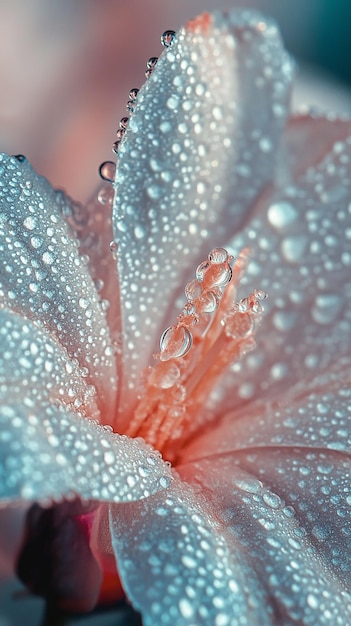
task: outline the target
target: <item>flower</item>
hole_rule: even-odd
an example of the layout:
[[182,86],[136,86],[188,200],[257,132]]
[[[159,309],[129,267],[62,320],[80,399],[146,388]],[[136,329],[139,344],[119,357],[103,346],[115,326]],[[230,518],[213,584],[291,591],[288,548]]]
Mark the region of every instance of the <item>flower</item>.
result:
[[[303,116],[286,122],[292,66],[274,25],[254,12],[202,15],[179,32],[158,62],[150,61],[150,77],[136,98],[136,105],[119,145],[112,224],[114,232],[113,256],[106,253],[111,228],[103,202],[109,202],[105,187],[85,211],[36,175],[25,160],[2,158],[1,227],[3,266],[1,278],[1,385],[2,399],[0,447],[1,497],[5,501],[38,501],[46,506],[78,494],[83,500],[109,503],[109,529],[106,533],[106,505],[101,505],[90,539],[94,553],[108,549],[109,533],[124,590],[146,624],[301,624],[348,623],[351,616],[350,577],[350,292],[350,122],[329,117]],[[215,337],[245,318],[249,336],[262,293],[257,286],[271,295],[256,338],[257,349],[224,371],[215,372],[219,348],[210,331],[205,334],[199,300],[204,295],[221,312]],[[243,277],[244,252],[232,270],[250,296],[232,309],[227,304],[225,284],[207,281],[215,264],[229,277],[231,270],[226,250],[251,250],[252,258]],[[178,317],[174,307],[183,285],[192,279],[189,268],[202,261],[194,282],[186,285],[189,307],[162,337],[158,365],[142,380],[141,372],[148,366],[161,330]],[[169,350],[187,351],[192,332],[195,346],[183,358],[170,358]],[[174,472],[149,443],[157,445],[177,466]],[[240,324],[237,358],[246,346]],[[174,386],[178,395],[164,408]],[[176,419],[177,429],[169,428],[169,419]],[[201,334],[193,324],[197,315]],[[182,378],[189,365],[191,377]]]

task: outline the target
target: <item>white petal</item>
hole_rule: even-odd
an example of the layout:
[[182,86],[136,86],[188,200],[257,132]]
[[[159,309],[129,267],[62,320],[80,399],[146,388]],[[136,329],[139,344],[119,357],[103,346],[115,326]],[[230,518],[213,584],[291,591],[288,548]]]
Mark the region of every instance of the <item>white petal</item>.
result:
[[21,500],[34,501],[47,505],[77,495],[83,499],[116,502],[124,502],[147,497],[151,494],[168,486],[170,481],[169,469],[158,454],[142,441],[115,434],[91,420],[86,420],[78,414],[47,403],[38,406],[27,403],[16,404],[14,399],[1,407],[0,419],[1,425],[0,452],[0,499],[5,504]]
[[128,501],[145,497],[168,485],[170,473],[168,466],[163,462],[159,454],[141,440],[134,440],[113,433],[85,416],[99,416],[92,385],[88,385],[77,362],[69,358],[66,350],[51,337],[45,330],[35,327],[33,323],[12,312],[0,309],[0,505],[15,501],[23,500],[47,503],[77,494],[85,499],[112,501]]
[[100,408],[104,408],[102,419],[107,422],[110,418],[108,412],[112,414],[115,397],[116,377],[113,350],[104,313],[84,259],[79,255],[78,244],[64,218],[70,205],[62,192],[55,192],[46,180],[35,174],[27,161],[0,155],[1,186],[0,191],[0,247],[2,266],[0,281],[0,300],[2,305],[30,319],[47,330],[50,335],[66,349],[71,358],[77,359],[80,366],[86,368],[89,382],[97,388]]
[[255,13],[234,11],[227,14],[204,15],[178,33],[175,44],[161,56],[151,77],[138,95],[137,108],[131,119],[118,159],[114,213],[115,236],[119,243],[118,262],[121,284],[123,329],[124,333],[124,392],[137,386],[141,369],[149,363],[151,351],[155,348],[164,318],[174,313],[174,297],[210,248],[227,241],[228,231],[235,232],[242,222],[248,206],[271,178],[274,167],[275,147],[285,120],[287,99],[292,71],[291,63],[282,48],[276,27]]
[[271,624],[263,607],[267,604],[264,589],[241,554],[231,554],[229,544],[233,542],[201,495],[176,479],[164,498],[162,494],[154,496],[143,502],[110,507],[110,525],[113,545],[123,586],[134,608],[142,612],[144,626],[152,626],[156,624],[184,626],[216,624],[231,625],[243,623],[245,618],[249,624],[259,623],[264,626]]
[[187,483],[176,480],[168,491],[141,502],[124,505],[111,506],[110,520],[113,544],[123,585],[134,607],[141,611],[145,626],[157,624],[186,626],[216,624],[227,626],[238,626],[243,623],[268,625],[281,624],[321,625],[333,623],[348,623],[351,616],[351,598],[344,590],[341,574],[339,579],[322,558],[310,537],[305,537],[303,526],[279,496],[242,468],[232,455],[181,467],[181,475],[195,487],[193,491]]

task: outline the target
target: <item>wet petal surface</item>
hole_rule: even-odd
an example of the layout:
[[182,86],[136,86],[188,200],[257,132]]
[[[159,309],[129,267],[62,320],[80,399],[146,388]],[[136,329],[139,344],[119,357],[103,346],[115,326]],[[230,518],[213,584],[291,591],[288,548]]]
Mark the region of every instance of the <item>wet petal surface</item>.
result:
[[245,558],[238,553],[232,555],[228,545],[231,541],[226,531],[206,504],[201,494],[195,494],[189,486],[176,479],[165,497],[153,496],[143,503],[111,507],[110,512],[112,542],[118,562],[121,579],[127,594],[136,609],[142,611],[144,626],[165,625],[224,624],[257,623],[270,624],[266,614],[262,615],[262,608],[266,603],[266,597],[261,584],[248,566]]
[[328,154],[317,163],[291,179],[284,187],[278,188],[257,203],[249,226],[231,240],[229,246],[237,250],[248,243],[252,251],[252,260],[242,281],[243,290],[250,289],[258,285],[269,293],[261,328],[257,336],[257,349],[241,363],[234,366],[213,400],[216,407],[220,404],[222,414],[229,408],[239,407],[257,398],[270,402],[300,381],[304,384],[318,373],[350,353],[351,324],[350,309],[351,285],[350,273],[351,211],[350,207],[351,189],[349,172],[351,153],[351,138],[336,142]]
[[119,151],[114,212],[115,237],[118,242],[118,262],[121,284],[125,379],[122,385],[124,393],[137,387],[141,369],[149,362],[151,349],[156,348],[163,318],[173,319],[165,304],[172,310],[176,292],[190,277],[188,273],[192,264],[196,265],[208,251],[207,239],[211,238],[211,245],[222,245],[228,233],[227,224],[233,233],[247,216],[247,207],[271,178],[274,165],[274,149],[285,120],[287,99],[292,69],[290,61],[282,48],[276,27],[256,14],[246,11],[202,16],[180,31],[173,45],[160,58],[150,78],[138,95],[136,110],[131,118]]
[[114,409],[116,377],[113,350],[104,313],[85,261],[79,254],[78,244],[65,218],[70,210],[69,203],[62,192],[55,192],[46,180],[38,176],[26,161],[1,155],[0,160],[1,177],[0,196],[0,246],[3,263],[0,287],[1,305],[30,319],[43,328],[64,347],[71,358],[77,360],[80,366],[85,368],[89,382],[96,387],[99,405],[104,408],[103,419],[109,420],[108,409]]
[[169,481],[169,468],[161,459],[160,455],[142,441],[113,434],[109,429],[86,417],[99,415],[92,387],[86,383],[77,362],[71,360],[63,347],[43,329],[35,327],[33,323],[12,312],[0,310],[0,498],[3,503],[22,500],[50,503],[75,495],[88,499],[112,501],[125,501],[145,497],[166,486]]
[[[114,549],[119,560],[121,577],[128,596],[143,615],[143,623],[147,626],[155,624],[205,625],[209,623],[236,626],[240,624],[300,624],[309,625],[347,622],[351,615],[351,597],[345,592],[344,571],[334,575],[316,539],[312,540],[300,519],[306,517],[306,513],[300,515],[271,489],[241,466],[241,458],[227,457],[205,460],[180,468],[180,477],[194,486],[193,491],[186,482],[174,484],[167,494],[159,494],[143,502],[111,507],[111,520]],[[278,462],[276,476],[278,485],[280,466]],[[311,490],[307,490],[307,498],[311,497]],[[335,532],[331,526],[330,536]]]
[[[245,555],[253,574],[257,575],[267,594],[267,604],[260,609],[269,613],[269,623],[289,625],[298,623],[303,625],[348,623],[351,613],[349,543],[349,519],[350,505],[346,502],[349,491],[349,479],[345,477],[349,463],[348,459],[339,458],[331,453],[325,455],[317,453],[308,457],[308,453],[285,449],[273,451],[266,449],[258,452],[257,459],[253,461],[254,451],[247,451],[241,455],[234,454],[209,460],[204,460],[181,469],[180,473],[182,477],[200,484],[217,515],[233,538],[234,549]],[[303,471],[307,464],[310,470],[310,477],[305,476]],[[320,479],[316,480],[315,470]]]

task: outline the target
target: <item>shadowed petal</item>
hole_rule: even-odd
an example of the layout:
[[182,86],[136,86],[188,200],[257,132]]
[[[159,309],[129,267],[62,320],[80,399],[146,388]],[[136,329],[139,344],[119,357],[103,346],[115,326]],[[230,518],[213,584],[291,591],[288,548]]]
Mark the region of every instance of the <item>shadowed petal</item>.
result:
[[322,449],[328,449],[350,453],[351,449],[350,390],[350,378],[351,362],[349,358],[344,358],[311,380],[302,381],[281,396],[277,396],[270,402],[258,401],[244,407],[228,413],[217,420],[216,426],[208,429],[182,450],[180,458],[187,460],[206,457],[214,454],[260,446],[283,446],[315,447]]
[[245,557],[239,553],[232,553],[229,546],[232,542],[225,529],[207,505],[201,494],[195,494],[189,486],[176,479],[165,497],[153,496],[146,501],[137,505],[112,506],[110,510],[110,522],[113,546],[118,562],[119,571],[124,588],[134,607],[142,612],[144,626],[151,626],[155,624],[170,625],[240,624],[245,618],[249,624],[271,624],[266,611],[267,597],[259,580],[249,567]]
[[296,515],[304,534],[346,590],[351,582],[351,454],[350,361],[345,359],[309,384],[309,393],[300,384],[287,395],[276,400],[274,407],[263,407],[259,402],[241,415],[228,414],[215,429],[184,451],[186,462],[191,458],[208,456],[206,462],[200,462],[202,471],[217,478],[210,489],[221,491],[220,482],[222,476],[231,476],[238,466],[252,476],[260,480],[276,494],[272,500],[278,508],[284,507],[278,496],[291,509],[290,515]]
[[44,330],[35,327],[33,323],[12,312],[1,310],[0,318],[0,499],[5,503],[21,500],[36,501],[47,503],[77,494],[85,499],[112,501],[126,501],[145,497],[166,486],[169,481],[169,468],[161,459],[160,455],[142,441],[114,434],[91,419],[86,419],[86,415],[99,416],[92,388],[85,381],[77,362],[71,360],[63,347]]
[[127,501],[146,497],[158,490],[167,487],[170,480],[168,467],[153,449],[140,440],[134,440],[113,433],[91,420],[86,420],[78,413],[69,412],[62,407],[43,404],[38,407],[29,403],[16,404],[15,400],[2,405],[0,418],[1,426],[0,451],[0,499],[6,503],[21,500],[35,501],[47,504],[60,501],[64,497],[71,497],[77,495],[84,499],[112,501]]
[[[335,480],[328,495],[323,491],[333,479],[330,474],[327,479],[320,468],[321,483],[317,486],[312,474],[319,464],[327,467],[333,455],[329,454],[329,461],[315,455],[316,464],[311,463],[311,477],[306,479],[299,471],[309,459],[305,451],[301,456],[286,451],[278,450],[271,458],[268,450],[258,451],[256,464],[248,459],[250,451],[243,455],[234,454],[209,460],[204,460],[181,469],[180,473],[182,477],[202,486],[208,502],[231,535],[235,550],[245,555],[253,573],[258,576],[268,595],[268,606],[272,608],[271,624],[291,624],[316,625],[349,623],[351,616],[351,598],[345,581],[349,581],[350,571],[343,571],[343,566],[349,567],[348,547],[349,537],[342,536],[334,519],[340,509],[344,514],[349,508],[343,497],[337,505],[337,499],[348,482],[343,475],[349,462],[335,461]],[[326,530],[332,542],[330,547],[323,546],[322,535]],[[317,531],[319,507],[321,510],[320,527]],[[296,497],[301,498],[295,514]],[[344,520],[343,527],[349,531],[349,523]],[[301,483],[305,480],[305,493]]]
[[86,368],[89,382],[97,388],[100,407],[104,406],[103,419],[109,421],[108,411],[112,413],[115,396],[115,367],[113,351],[104,312],[100,304],[96,290],[85,263],[78,252],[78,241],[73,237],[65,218],[70,206],[63,193],[54,191],[46,180],[35,173],[27,162],[1,155],[0,220],[0,242],[3,264],[0,287],[1,305],[6,307],[30,319],[47,330],[49,334],[64,346],[71,358],[77,359],[80,366]]
[[255,13],[243,11],[224,14],[203,15],[180,31],[173,46],[162,55],[151,77],[138,95],[137,108],[130,121],[118,158],[114,215],[115,236],[119,243],[118,262],[121,283],[122,315],[124,338],[124,372],[123,393],[138,386],[140,371],[150,360],[150,349],[155,348],[162,320],[171,313],[164,308],[174,306],[175,294],[189,277],[190,268],[208,255],[210,238],[212,245],[222,245],[228,234],[228,222],[232,233],[238,229],[250,204],[272,177],[276,144],[285,121],[287,99],[292,71],[291,63],[282,47],[276,27]]
[[224,626],[238,626],[243,623],[256,624],[300,624],[309,625],[347,622],[351,615],[351,598],[345,593],[341,582],[334,577],[314,546],[305,536],[298,520],[277,496],[230,459],[232,465],[225,465],[225,458],[213,463],[212,459],[180,468],[181,477],[195,485],[195,492],[185,483],[175,482],[167,494],[158,494],[143,502],[111,507],[111,521],[114,547],[119,564],[121,577],[127,593],[134,605],[142,612],[144,625],[163,624],[195,625],[220,624]]

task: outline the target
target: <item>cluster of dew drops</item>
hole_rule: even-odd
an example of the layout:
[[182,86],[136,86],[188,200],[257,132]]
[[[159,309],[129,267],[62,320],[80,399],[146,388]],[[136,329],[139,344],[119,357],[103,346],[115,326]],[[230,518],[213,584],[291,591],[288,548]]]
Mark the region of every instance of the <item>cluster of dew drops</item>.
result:
[[[110,206],[112,205],[114,193],[112,185],[113,185],[116,171],[116,163],[112,161],[104,161],[99,168],[99,175],[104,182],[109,183],[109,185],[101,187],[98,193],[98,200],[100,204]],[[139,90],[137,87],[130,90],[126,107],[129,115],[121,117],[119,122],[119,126],[116,132],[116,139],[113,144],[112,150],[117,156],[119,148],[121,142],[127,129],[130,117],[136,109]],[[171,30],[166,30],[161,37],[161,43],[163,47],[168,48],[172,46],[176,37],[175,31]],[[147,80],[151,75],[158,62],[158,57],[151,57],[147,60],[145,75]],[[118,246],[117,242],[113,241],[110,244],[110,249],[114,258],[116,258]]]

